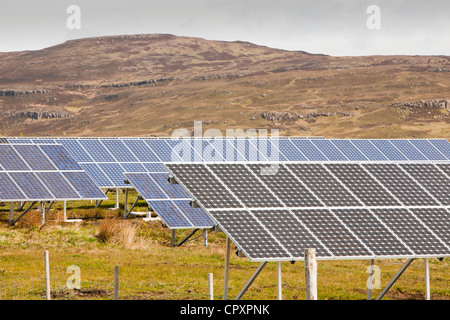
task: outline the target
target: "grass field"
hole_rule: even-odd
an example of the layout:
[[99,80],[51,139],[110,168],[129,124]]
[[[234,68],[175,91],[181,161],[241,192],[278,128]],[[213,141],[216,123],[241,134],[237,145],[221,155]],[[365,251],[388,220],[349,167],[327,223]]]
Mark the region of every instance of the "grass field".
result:
[[[215,299],[223,299],[223,286],[225,247],[225,237],[223,233],[208,232],[208,244],[205,248],[203,236],[178,247],[171,247],[171,230],[162,227],[160,221],[144,221],[140,218],[122,219],[123,209],[112,210],[115,204],[115,196],[110,194],[110,199],[97,208],[89,202],[68,202],[68,217],[85,217],[82,223],[62,223],[62,204],[58,204],[50,211],[46,225],[40,227],[41,215],[36,211],[29,212],[13,227],[8,226],[9,204],[0,208],[0,299],[45,299],[44,264],[44,250],[49,250],[52,293],[52,299],[113,299],[114,266],[119,266],[120,281],[119,288],[120,299],[175,300],[206,300],[208,291],[208,273],[213,273]],[[370,261],[362,260],[348,261],[318,261],[318,298],[322,300],[366,300],[367,269]],[[424,299],[424,260],[415,260],[386,295],[384,299]],[[304,281],[304,266],[302,262],[282,262],[283,299],[300,300],[305,298]],[[276,264],[272,262],[267,264],[243,298],[247,300],[276,300]],[[430,258],[431,299],[450,300],[450,258],[442,261]],[[233,246],[230,264],[229,298],[234,299],[260,264],[235,256]],[[377,296],[406,260],[376,260],[374,264],[380,268],[381,289],[374,289],[373,298]],[[67,280],[71,275],[66,269],[73,265],[80,267],[81,289],[67,289]],[[190,230],[176,231],[176,242],[189,235]],[[145,202],[140,202],[137,211],[146,211]]]

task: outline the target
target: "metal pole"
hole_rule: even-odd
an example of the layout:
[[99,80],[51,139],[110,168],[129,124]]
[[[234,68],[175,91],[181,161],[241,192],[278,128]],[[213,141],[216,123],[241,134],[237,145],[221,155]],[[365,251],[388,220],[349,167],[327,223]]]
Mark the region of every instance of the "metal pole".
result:
[[226,239],[225,258],[225,264],[224,283],[224,288],[223,299],[226,300],[227,300],[228,290],[229,270],[230,250],[230,240],[227,235]]
[[277,300],[282,300],[282,284],[281,267],[281,261],[277,261],[277,296]]
[[116,266],[114,268],[114,300],[118,300],[119,298],[118,289],[119,291],[119,268],[120,267]]
[[305,262],[304,260],[305,268],[305,286],[306,300],[317,300],[317,272],[316,253],[315,249],[305,249]]
[[425,300],[431,300],[430,293],[430,285],[429,266],[429,260],[430,259],[426,258],[424,260],[425,282]]
[[45,276],[46,294],[46,300],[51,300],[51,296],[50,277],[49,258],[49,253],[46,249],[44,252],[45,271]]
[[209,300],[214,300],[213,283],[213,273],[208,273],[208,284]]
[[374,265],[374,259],[371,259],[370,262],[369,272],[369,276],[367,282],[367,290],[368,288],[367,295],[367,300],[372,300],[373,287],[373,283]]
[[65,199],[63,203],[63,208],[64,222],[68,221],[67,220],[67,211],[66,213],[67,209],[67,203]]
[[241,298],[245,293],[251,285],[267,263],[267,261],[263,262],[262,262],[255,272],[244,287],[235,299],[236,300],[240,300]]
[[174,247],[175,245],[175,229],[172,229],[172,234],[171,243],[171,247]]
[[128,199],[128,188],[126,188],[125,191],[124,209],[124,215],[128,214],[127,213]]
[[45,202],[41,202],[42,219],[42,225],[46,224],[45,223]]
[[10,214],[9,225],[13,225],[14,217],[13,218],[14,212],[14,202],[11,202],[10,205]]
[[116,209],[119,209],[120,208],[119,199],[119,188],[116,188]]
[[407,261],[397,273],[394,277],[389,283],[383,290],[376,299],[377,300],[381,300],[386,293],[398,279],[411,263],[414,259],[415,258],[411,258],[407,260]]

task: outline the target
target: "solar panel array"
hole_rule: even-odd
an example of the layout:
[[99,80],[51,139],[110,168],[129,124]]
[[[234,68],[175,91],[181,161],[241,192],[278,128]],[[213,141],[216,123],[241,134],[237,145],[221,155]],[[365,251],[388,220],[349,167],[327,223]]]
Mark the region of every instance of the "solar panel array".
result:
[[24,144],[12,145],[7,144],[0,144],[0,201],[12,202],[17,201],[43,201],[66,200],[101,200],[107,198],[87,174],[69,154],[63,146],[56,144],[44,145]]
[[226,234],[251,261],[284,260],[288,261],[303,260],[304,248],[316,248],[317,258],[325,260],[338,259],[412,258],[423,257],[450,257],[450,208],[449,204],[450,184],[450,163],[398,162],[338,162],[308,163],[302,162],[261,164],[256,162],[238,163],[166,163],[165,165],[174,177],[208,213]]

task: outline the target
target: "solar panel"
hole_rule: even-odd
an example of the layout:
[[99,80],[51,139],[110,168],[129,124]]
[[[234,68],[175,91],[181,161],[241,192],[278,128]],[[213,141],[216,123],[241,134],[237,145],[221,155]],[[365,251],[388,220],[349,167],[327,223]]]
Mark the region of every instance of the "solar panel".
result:
[[419,150],[414,147],[412,143],[408,140],[404,140],[401,139],[397,140],[391,140],[390,142],[405,155],[408,159],[409,160],[428,160]]
[[[302,260],[305,248],[316,247],[318,259],[356,259],[438,257],[450,256],[449,238],[450,216],[447,203],[439,199],[444,198],[448,178],[438,166],[446,165],[421,162],[397,163],[372,163],[364,162],[352,163],[347,161],[339,163],[323,163],[313,164],[304,162],[276,163],[265,164],[256,162],[246,163],[208,163],[200,164],[170,163],[164,164],[173,176],[206,211],[209,215],[251,261],[286,260]],[[438,189],[440,184],[444,184],[444,189]]]
[[377,147],[389,160],[398,161],[405,160],[409,160],[388,140],[371,140],[371,143]]
[[116,161],[121,162],[139,162],[139,161],[131,152],[121,140],[117,139],[102,139],[101,142],[115,159]]
[[27,196],[23,194],[19,188],[8,175],[6,172],[0,172],[0,199],[3,201],[21,201],[28,198],[27,197]]
[[328,160],[335,161],[343,161],[348,160],[346,156],[337,149],[333,144],[333,143],[328,140],[316,139],[318,140],[311,140],[314,145],[326,156]]
[[450,160],[450,144],[447,140],[443,139],[432,139],[428,140],[436,149],[448,159]]
[[62,175],[60,172],[37,172],[36,174],[41,181],[46,185],[49,191],[53,194],[55,198],[60,199],[80,199],[80,196],[75,190]]
[[63,175],[80,195],[84,199],[96,200],[100,200],[107,199],[105,195],[98,187],[90,178],[85,172],[78,172],[72,171],[74,172],[62,172]]
[[291,141],[297,148],[299,150],[311,161],[326,161],[328,160],[324,154],[318,149],[317,148],[310,140],[300,139],[291,139]]
[[293,144],[290,140],[284,139],[280,139],[279,142],[279,148],[280,152],[284,154],[288,161],[306,161],[308,160]]
[[355,161],[365,161],[369,159],[349,140],[343,140],[334,139],[329,141],[334,144],[345,156],[347,158],[350,160]]
[[49,201],[54,200],[54,197],[44,185],[37,177],[33,172],[10,172],[9,175],[15,183],[22,191],[25,195],[27,200],[32,201]]
[[111,154],[103,145],[99,140],[93,139],[79,139],[78,141],[83,148],[85,149],[95,162],[114,162],[116,161]]
[[445,156],[434,147],[429,141],[420,139],[413,139],[415,140],[410,140],[413,145],[424,154],[426,155],[429,160],[448,160]]
[[41,145],[40,148],[47,156],[59,170],[84,170],[80,166],[68,153],[62,145],[54,145]]
[[150,200],[149,203],[153,209],[161,218],[164,222],[170,229],[183,228],[193,228],[192,224],[188,220],[171,200]]
[[11,170],[11,171],[15,170],[22,171],[26,170],[30,170],[30,169],[20,156],[11,145],[0,145],[0,165],[6,170]]
[[113,182],[112,182],[98,165],[94,163],[81,163],[80,165],[85,171],[93,180],[98,186],[105,188],[114,188],[115,186]]
[[385,155],[368,140],[361,139],[363,140],[353,139],[355,140],[350,140],[353,145],[358,148],[358,149],[368,160],[373,161],[385,161],[389,160]]
[[159,162],[161,161],[153,152],[144,141],[135,139],[124,139],[123,142],[130,150],[137,159],[141,162]]

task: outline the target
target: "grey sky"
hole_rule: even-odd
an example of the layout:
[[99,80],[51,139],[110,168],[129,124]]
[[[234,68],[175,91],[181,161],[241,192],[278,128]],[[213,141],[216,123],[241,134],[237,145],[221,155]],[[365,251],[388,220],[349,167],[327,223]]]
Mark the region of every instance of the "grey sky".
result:
[[[282,49],[296,50],[340,56],[347,55],[401,54],[418,55],[450,55],[450,1],[446,0],[280,0],[186,0],[143,1],[131,0],[118,2],[99,0],[0,0],[0,51],[35,50],[55,45],[70,39],[109,35],[151,33],[166,33],[183,36],[189,36],[228,41],[240,40]],[[67,7],[73,4],[81,8],[81,30],[71,30],[66,27],[66,21],[69,16],[66,12]],[[365,11],[369,5],[378,5],[381,11],[381,30],[370,30],[367,26],[366,22],[370,15]]]

